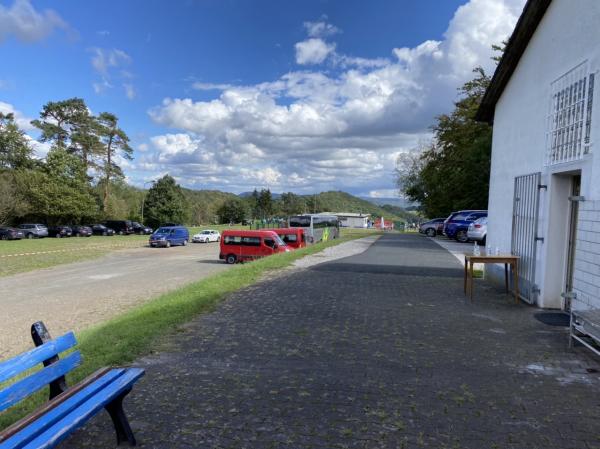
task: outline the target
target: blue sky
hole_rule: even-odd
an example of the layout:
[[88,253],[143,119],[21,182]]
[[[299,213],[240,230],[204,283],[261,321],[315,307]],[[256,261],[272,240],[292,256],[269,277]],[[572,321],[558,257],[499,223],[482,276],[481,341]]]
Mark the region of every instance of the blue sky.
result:
[[0,59],[6,62],[0,66],[0,110],[15,111],[27,132],[35,138],[37,133],[26,125],[47,101],[82,96],[94,114],[107,110],[118,115],[136,150],[134,161],[124,165],[129,182],[140,185],[165,173],[173,174],[184,186],[240,192],[258,188],[305,193],[332,189],[372,196],[388,196],[394,192],[393,170],[396,157],[430,138],[428,129],[437,114],[448,111],[456,95],[456,88],[469,78],[472,67],[482,64],[492,71],[490,45],[508,37],[523,6],[524,0],[500,0],[280,1],[213,0],[209,1],[56,1],[0,0]]

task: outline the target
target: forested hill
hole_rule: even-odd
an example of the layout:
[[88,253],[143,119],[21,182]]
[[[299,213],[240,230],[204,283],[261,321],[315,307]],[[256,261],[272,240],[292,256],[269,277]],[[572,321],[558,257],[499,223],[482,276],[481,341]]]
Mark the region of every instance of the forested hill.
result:
[[312,195],[306,195],[302,196],[307,205],[308,212],[325,212],[348,212],[370,214],[376,217],[383,217],[392,219],[397,218],[409,221],[415,220],[416,216],[412,213],[407,211],[400,207],[391,205],[378,206],[371,202],[341,191],[330,191]]

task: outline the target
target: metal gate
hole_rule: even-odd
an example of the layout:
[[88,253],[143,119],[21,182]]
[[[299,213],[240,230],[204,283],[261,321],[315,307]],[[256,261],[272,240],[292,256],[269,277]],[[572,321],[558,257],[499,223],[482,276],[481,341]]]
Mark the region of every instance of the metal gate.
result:
[[537,248],[537,241],[542,239],[537,236],[539,213],[540,189],[547,187],[541,185],[541,172],[515,177],[513,209],[511,253],[520,257],[518,268],[520,294],[523,300],[531,304],[535,303],[535,296],[539,289],[535,283]]

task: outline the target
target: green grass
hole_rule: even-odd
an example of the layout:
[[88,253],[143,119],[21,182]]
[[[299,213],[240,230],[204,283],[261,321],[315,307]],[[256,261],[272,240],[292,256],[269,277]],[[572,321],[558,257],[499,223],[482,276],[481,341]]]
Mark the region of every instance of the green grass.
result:
[[[271,271],[288,266],[294,261],[307,255],[319,252],[326,248],[354,239],[380,233],[370,230],[344,230],[342,238],[318,244],[292,252],[279,254],[250,263],[239,264],[226,271],[177,289],[137,307],[113,319],[84,331],[78,335],[78,347],[84,358],[84,364],[68,377],[70,383],[75,383],[101,367],[128,364],[143,355],[150,353],[160,339],[199,314],[210,310],[229,294],[254,283],[267,275]],[[0,429],[4,428],[16,420],[32,411],[46,400],[45,389],[42,393],[34,395],[0,416]]]

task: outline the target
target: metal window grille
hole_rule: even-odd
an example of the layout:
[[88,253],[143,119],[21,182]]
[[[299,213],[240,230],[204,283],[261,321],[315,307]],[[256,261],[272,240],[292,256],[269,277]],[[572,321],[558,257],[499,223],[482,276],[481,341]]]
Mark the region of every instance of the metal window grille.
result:
[[578,160],[590,152],[591,146],[590,138],[591,134],[593,98],[595,75],[588,73],[588,63],[584,62],[556,80],[551,85],[552,93],[548,117],[547,148],[546,164],[551,165]]

